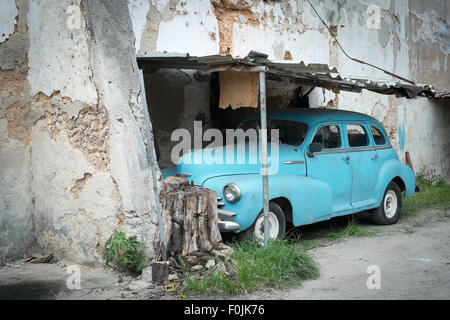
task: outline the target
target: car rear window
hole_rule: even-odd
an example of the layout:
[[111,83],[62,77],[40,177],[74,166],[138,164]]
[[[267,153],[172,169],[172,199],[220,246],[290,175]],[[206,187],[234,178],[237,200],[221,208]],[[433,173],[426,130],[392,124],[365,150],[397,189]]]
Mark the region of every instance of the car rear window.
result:
[[382,145],[386,144],[386,140],[383,134],[382,133],[378,128],[371,126],[370,129],[371,129],[371,133],[373,137],[374,141],[376,145]]

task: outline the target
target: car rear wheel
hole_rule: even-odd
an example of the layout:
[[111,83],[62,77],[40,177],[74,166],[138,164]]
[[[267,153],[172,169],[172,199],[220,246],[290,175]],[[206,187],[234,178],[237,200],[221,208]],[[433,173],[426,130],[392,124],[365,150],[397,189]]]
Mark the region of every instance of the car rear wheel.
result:
[[402,204],[402,200],[400,187],[394,182],[391,182],[386,189],[380,206],[372,211],[372,218],[376,224],[386,225],[394,224],[399,220]]
[[[286,222],[285,218],[284,213],[280,206],[274,202],[270,202],[269,205],[269,239],[272,240],[276,239],[280,239],[284,236],[286,227]],[[264,241],[264,215],[262,211],[256,219],[252,226],[246,230],[241,233],[241,240],[250,240],[254,239],[262,244]]]

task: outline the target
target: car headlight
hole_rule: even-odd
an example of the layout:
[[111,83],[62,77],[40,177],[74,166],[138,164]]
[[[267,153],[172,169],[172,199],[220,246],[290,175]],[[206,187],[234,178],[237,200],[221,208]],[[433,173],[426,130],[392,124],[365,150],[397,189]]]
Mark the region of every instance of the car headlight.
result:
[[241,192],[237,185],[230,183],[231,184],[227,184],[223,189],[223,193],[225,200],[226,200],[231,203],[235,203],[236,202],[240,199],[241,195]]

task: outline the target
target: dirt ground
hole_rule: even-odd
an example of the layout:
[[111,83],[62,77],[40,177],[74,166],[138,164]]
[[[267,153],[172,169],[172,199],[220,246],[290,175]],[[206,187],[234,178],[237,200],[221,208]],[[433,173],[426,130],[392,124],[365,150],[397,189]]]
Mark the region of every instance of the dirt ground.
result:
[[[356,238],[351,237],[342,239],[328,246],[316,248],[309,251],[318,263],[320,271],[320,277],[316,279],[305,281],[300,288],[283,291],[274,290],[246,295],[246,299],[286,299],[290,300],[317,299],[393,299],[450,299],[450,225],[449,212],[437,210],[425,210],[412,217],[402,220],[394,226],[369,226],[379,231],[375,236]],[[378,267],[380,289],[375,288],[369,289],[367,285],[369,278],[373,279],[374,271]]]
[[[318,241],[321,245],[309,251],[319,265],[320,275],[317,279],[306,281],[297,288],[286,290],[278,290],[270,289],[245,295],[231,297],[231,299],[414,299],[450,299],[450,211],[429,209],[402,219],[394,226],[376,226],[367,220],[361,219],[359,223],[377,231],[377,235],[365,237],[348,237],[333,241]],[[9,261],[5,267],[0,268],[0,300],[9,299],[183,299],[177,293],[161,286],[142,286],[142,281],[121,274],[109,268],[91,268],[80,266],[80,289],[68,289],[67,282],[72,274],[68,272],[69,263],[62,261],[50,264]],[[379,288],[368,289],[367,280],[372,279],[379,274]],[[321,224],[305,228],[302,232],[315,232],[328,225]],[[192,296],[187,299],[212,298],[210,297]]]

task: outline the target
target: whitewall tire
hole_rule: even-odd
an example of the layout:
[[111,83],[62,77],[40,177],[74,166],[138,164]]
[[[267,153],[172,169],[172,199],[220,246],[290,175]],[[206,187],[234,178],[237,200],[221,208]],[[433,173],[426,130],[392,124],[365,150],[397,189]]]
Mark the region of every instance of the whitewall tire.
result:
[[394,182],[391,182],[386,189],[380,206],[372,211],[372,218],[376,224],[386,225],[395,224],[398,220],[400,216],[402,204],[402,199],[400,187]]
[[[283,238],[286,228],[286,222],[284,213],[280,206],[274,202],[270,202],[269,205],[269,240],[279,239]],[[241,233],[241,238],[244,240],[250,240],[254,239],[262,244],[264,241],[264,215],[262,211],[258,216],[255,220],[251,227]]]

